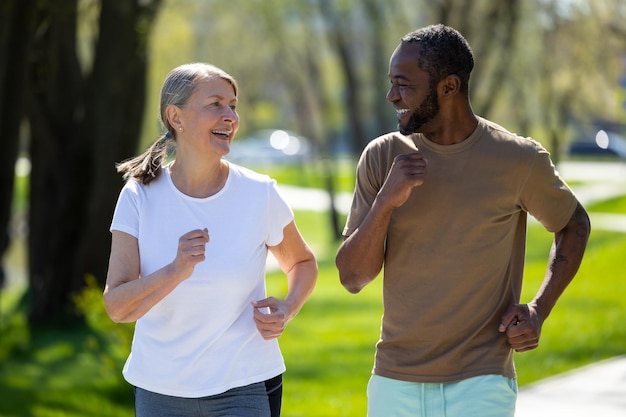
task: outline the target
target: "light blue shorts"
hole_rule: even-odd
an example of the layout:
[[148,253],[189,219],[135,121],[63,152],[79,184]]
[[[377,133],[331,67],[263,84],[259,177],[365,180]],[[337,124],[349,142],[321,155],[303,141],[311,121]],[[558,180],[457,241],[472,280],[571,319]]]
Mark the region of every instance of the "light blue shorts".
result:
[[367,389],[368,403],[368,417],[513,417],[515,412],[515,405],[517,397],[517,381],[500,375],[485,375],[450,383],[420,383],[397,380],[374,375],[370,379]]

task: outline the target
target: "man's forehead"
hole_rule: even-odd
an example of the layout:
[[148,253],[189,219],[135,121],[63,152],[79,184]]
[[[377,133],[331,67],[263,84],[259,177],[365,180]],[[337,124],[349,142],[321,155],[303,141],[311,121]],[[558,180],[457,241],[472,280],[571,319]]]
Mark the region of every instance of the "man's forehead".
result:
[[415,76],[416,72],[424,72],[418,65],[419,45],[412,43],[408,44],[404,43],[398,46],[390,59],[389,66],[389,72],[388,77],[396,79],[406,79]]

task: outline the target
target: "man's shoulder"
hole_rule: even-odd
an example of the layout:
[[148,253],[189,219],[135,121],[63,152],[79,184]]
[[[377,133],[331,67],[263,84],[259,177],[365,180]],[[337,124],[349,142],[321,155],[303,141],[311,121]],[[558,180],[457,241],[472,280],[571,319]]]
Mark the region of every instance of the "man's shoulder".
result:
[[486,119],[482,119],[482,125],[487,137],[495,144],[504,148],[508,148],[518,152],[527,152],[531,154],[535,154],[540,151],[544,150],[543,146],[533,138],[520,135],[511,131],[496,123]]
[[416,152],[417,148],[413,139],[412,136],[406,136],[397,131],[393,131],[376,137],[366,144],[364,151],[369,152],[373,151],[394,152],[394,150],[403,150],[405,153],[412,150]]

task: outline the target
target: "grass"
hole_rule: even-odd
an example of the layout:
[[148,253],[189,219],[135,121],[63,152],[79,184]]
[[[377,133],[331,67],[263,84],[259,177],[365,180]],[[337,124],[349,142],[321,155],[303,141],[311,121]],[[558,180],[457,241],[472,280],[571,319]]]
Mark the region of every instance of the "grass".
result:
[[[105,316],[99,288],[93,283],[77,300],[77,306],[87,313],[87,325],[74,328],[27,328],[19,295],[20,287],[0,295],[0,417],[55,417],[95,415],[102,417],[132,416],[132,388],[121,378],[121,369],[129,348],[132,326],[114,324]],[[320,264],[320,276],[315,292],[300,314],[288,327],[280,342],[288,369],[285,375],[283,417],[307,416],[348,417],[365,415],[365,388],[370,375],[382,312],[380,278],[358,295],[351,295],[340,286],[333,260],[337,245],[332,239],[325,213],[297,212],[296,219],[302,233],[317,253]],[[582,266],[577,277],[568,288],[544,326],[540,347],[533,351],[515,355],[520,385],[626,352],[626,287],[625,272],[626,234],[600,231],[594,231]],[[529,228],[527,259],[522,301],[528,302],[539,287],[544,274],[551,235],[532,224]],[[278,273],[268,275],[268,292],[278,295],[285,292],[285,279]],[[623,207],[624,197],[591,208],[598,211],[626,213]]]
[[270,167],[264,166],[251,166],[251,168],[258,172],[267,174],[276,179],[279,184],[313,188],[326,189],[328,180],[332,180],[332,184],[337,192],[352,192],[354,188],[354,181],[356,166],[356,161],[349,159],[342,159],[330,161],[322,159],[317,159],[298,165],[275,165]]
[[592,212],[609,213],[622,214],[626,214],[626,195],[622,195],[614,198],[596,203],[588,207],[588,211]]

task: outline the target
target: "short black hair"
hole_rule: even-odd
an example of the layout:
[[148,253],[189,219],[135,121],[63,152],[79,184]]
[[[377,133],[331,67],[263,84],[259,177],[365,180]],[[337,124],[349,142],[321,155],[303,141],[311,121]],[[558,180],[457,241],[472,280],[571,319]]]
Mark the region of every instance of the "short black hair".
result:
[[461,81],[461,89],[467,96],[469,89],[469,82],[470,74],[474,66],[473,54],[468,42],[457,30],[442,24],[437,24],[424,27],[409,33],[401,38],[402,43],[416,43],[420,45],[420,53],[416,63],[421,69],[429,73],[432,83],[436,84],[448,75],[457,75]]

